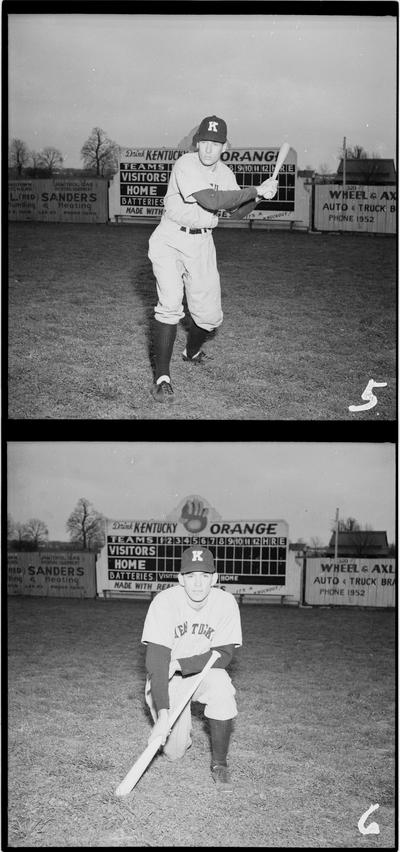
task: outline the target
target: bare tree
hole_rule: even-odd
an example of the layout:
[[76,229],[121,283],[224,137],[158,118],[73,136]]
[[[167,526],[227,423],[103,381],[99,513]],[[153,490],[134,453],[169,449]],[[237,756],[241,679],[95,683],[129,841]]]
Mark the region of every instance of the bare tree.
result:
[[43,176],[43,173],[47,173],[46,167],[42,159],[42,153],[35,151],[30,151],[30,160],[31,166],[26,170],[26,174],[32,177],[38,177]]
[[93,550],[98,549],[105,543],[105,527],[103,515],[97,511],[85,497],[79,499],[77,504],[68,519],[66,524],[66,528],[70,535],[71,541],[79,542],[84,550]]
[[[346,153],[346,160],[355,159],[364,159],[368,158],[368,154],[366,150],[360,145],[357,144],[353,146],[346,146],[345,155]],[[343,159],[344,153],[343,147],[338,149],[338,157],[340,161]]]
[[355,144],[351,149],[351,147],[347,149],[347,157],[354,159],[368,159],[368,154],[362,145]]
[[24,526],[25,535],[24,536],[24,540],[29,542],[33,547],[35,549],[39,549],[48,539],[48,529],[45,523],[39,519],[35,518],[31,518]]
[[84,162],[84,167],[88,169],[94,170],[97,176],[102,176],[115,173],[118,167],[119,151],[119,146],[108,137],[105,131],[98,127],[95,127],[81,149],[81,158]]
[[38,547],[32,539],[32,531],[28,523],[15,522],[11,515],[8,515],[7,522],[7,545],[10,550],[19,551],[26,551],[34,549],[38,549]]
[[21,139],[12,139],[9,146],[9,153],[8,160],[10,168],[15,169],[19,177],[21,176],[23,170],[29,161],[30,154],[27,145]]
[[14,521],[14,520],[10,514],[8,514],[7,517],[7,541],[12,541],[15,537],[15,531],[16,525]]
[[45,178],[49,176],[49,171],[42,159],[42,153],[35,151],[30,151],[30,165],[24,169],[24,173],[27,178]]
[[27,536],[26,525],[20,522],[16,522],[14,526],[14,533],[13,540],[15,543],[15,548],[19,550],[23,549]]
[[40,152],[35,151],[31,151],[30,154],[30,160],[33,169],[37,169],[40,168],[41,160],[41,156]]
[[[361,529],[360,525],[356,519],[352,517],[348,517],[347,519],[338,519],[338,532],[348,532],[357,531]],[[336,520],[332,524],[331,531],[334,532],[336,531]]]
[[51,176],[55,170],[61,168],[63,163],[63,158],[61,153],[58,149],[48,146],[39,153],[39,157],[38,166],[45,169]]

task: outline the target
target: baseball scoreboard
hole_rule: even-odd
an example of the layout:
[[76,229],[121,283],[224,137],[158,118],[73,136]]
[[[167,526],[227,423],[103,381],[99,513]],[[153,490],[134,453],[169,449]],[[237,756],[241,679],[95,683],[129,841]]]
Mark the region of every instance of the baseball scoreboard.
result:
[[[284,594],[287,578],[288,526],[284,520],[210,521],[203,506],[203,514],[190,512],[175,521],[108,520],[106,542],[97,564],[97,579],[98,593],[111,592],[155,592],[176,584],[182,552],[189,546],[207,547],[213,554],[220,586],[235,594],[251,593],[256,594],[275,593]],[[192,533],[195,526],[200,530],[198,534]]]
[[[109,189],[110,219],[118,217],[157,219],[161,216],[164,208],[164,198],[173,166],[180,156],[189,152],[176,149],[126,148],[121,150],[118,170]],[[251,149],[231,149],[224,152],[220,158],[234,173],[240,188],[259,185],[272,175],[279,148]],[[297,154],[291,147],[287,157],[279,173],[277,194],[273,200],[259,203],[256,210],[249,214],[245,219],[294,219]],[[229,219],[229,213],[220,211],[220,218]]]

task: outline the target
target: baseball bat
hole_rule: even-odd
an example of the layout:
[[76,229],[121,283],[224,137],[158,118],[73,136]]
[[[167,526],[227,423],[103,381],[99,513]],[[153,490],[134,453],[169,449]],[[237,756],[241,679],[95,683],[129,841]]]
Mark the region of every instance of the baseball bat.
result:
[[[162,737],[159,736],[149,743],[145,750],[141,754],[117,788],[115,792],[115,796],[124,796],[128,794],[137,783],[161,745]],[[220,655],[218,651],[213,651],[210,658],[200,673],[193,680],[187,693],[170,713],[169,720],[171,729],[204,677],[210,669],[215,661]]]
[[288,154],[290,145],[286,142],[281,145],[277,158],[272,176],[272,179],[275,180]]

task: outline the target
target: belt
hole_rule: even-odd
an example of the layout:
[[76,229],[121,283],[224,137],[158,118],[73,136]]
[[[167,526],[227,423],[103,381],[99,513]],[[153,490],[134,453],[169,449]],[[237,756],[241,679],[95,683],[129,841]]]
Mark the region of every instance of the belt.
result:
[[206,233],[212,229],[209,228],[191,229],[187,227],[181,225],[180,230],[190,234],[199,234]]

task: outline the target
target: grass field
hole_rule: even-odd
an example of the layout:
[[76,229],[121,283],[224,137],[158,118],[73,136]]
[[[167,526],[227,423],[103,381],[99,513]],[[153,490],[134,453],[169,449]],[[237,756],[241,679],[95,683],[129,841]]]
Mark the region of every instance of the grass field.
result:
[[[115,788],[146,745],[151,723],[144,704],[144,649],[139,643],[148,602],[57,599],[12,597],[8,599],[9,639],[9,843],[10,847],[118,847],[159,846],[325,848],[395,848],[395,614],[391,611],[338,608],[303,608],[243,605],[242,609],[243,645],[229,671],[237,690],[238,712],[229,758],[236,791],[221,798],[209,776],[210,751],[200,705],[193,705],[194,745],[182,761],[170,765],[158,754],[136,787],[124,800],[114,797]],[[381,833],[363,836],[356,827],[361,816],[374,803],[380,807],[366,822],[377,821]]]
[[[79,225],[11,222],[9,229],[9,411],[10,419],[193,420],[396,420],[396,238],[390,237],[231,229],[217,229],[214,235],[223,292],[224,324],[207,346],[208,361],[201,369],[184,363],[180,357],[186,341],[185,328],[180,324],[171,367],[176,394],[174,406],[160,406],[150,395],[153,380],[149,328],[155,301],[155,282],[146,249],[153,226]],[[388,385],[377,390],[378,405],[366,411],[351,413],[348,405],[363,405],[362,394],[371,379]]]

